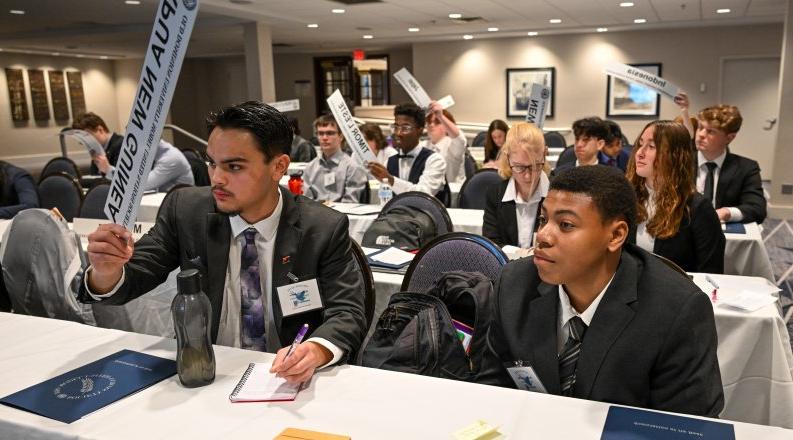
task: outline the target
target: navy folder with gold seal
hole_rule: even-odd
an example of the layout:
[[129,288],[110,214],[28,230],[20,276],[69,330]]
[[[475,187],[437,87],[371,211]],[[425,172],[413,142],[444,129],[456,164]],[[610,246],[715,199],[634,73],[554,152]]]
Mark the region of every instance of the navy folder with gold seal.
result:
[[176,361],[129,350],[122,350],[111,355],[37,384],[0,399],[0,403],[66,423],[71,423],[122,398],[148,387],[176,373]]

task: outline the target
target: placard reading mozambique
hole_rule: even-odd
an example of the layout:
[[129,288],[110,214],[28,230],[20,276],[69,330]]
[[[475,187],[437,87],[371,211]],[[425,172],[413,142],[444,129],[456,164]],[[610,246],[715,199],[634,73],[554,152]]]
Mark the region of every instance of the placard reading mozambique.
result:
[[122,147],[104,211],[113,222],[130,229],[134,223],[148,174],[151,169],[155,151],[159,143],[165,121],[198,10],[198,0],[161,0],[158,7],[153,29],[147,48],[146,55]]

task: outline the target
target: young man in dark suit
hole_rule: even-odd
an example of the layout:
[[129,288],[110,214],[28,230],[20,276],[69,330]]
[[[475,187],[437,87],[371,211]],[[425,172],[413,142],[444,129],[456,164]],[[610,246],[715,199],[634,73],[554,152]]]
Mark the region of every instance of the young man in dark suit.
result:
[[599,153],[606,145],[609,138],[609,128],[603,120],[597,117],[589,117],[575,121],[572,127],[575,138],[575,142],[572,148],[569,147],[561,153],[554,169],[551,173],[551,178],[562,171],[575,167],[589,165],[596,165],[600,163],[599,158]]
[[718,105],[703,109],[697,114],[698,125],[695,138],[696,147],[698,151],[696,163],[697,167],[696,182],[697,190],[704,194],[713,204],[721,222],[762,223],[766,217],[766,200],[764,196],[759,165],[756,161],[728,152],[728,146],[737,135],[742,123],[742,117],[737,107],[728,105]]
[[[116,224],[102,225],[89,236],[88,252],[91,265],[78,298],[87,302],[98,300],[110,304],[122,304],[143,294],[164,281],[173,268],[197,268],[203,272],[203,287],[212,305],[211,338],[218,344],[278,353],[271,370],[293,383],[309,379],[317,368],[345,361],[360,347],[365,330],[364,293],[352,253],[346,216],[301,196],[295,196],[279,186],[279,180],[288,169],[292,130],[286,118],[274,108],[258,102],[247,102],[210,114],[207,121],[209,136],[207,151],[212,186],[183,188],[167,197],[150,232],[133,245],[129,231]],[[309,338],[284,359],[290,343],[305,322],[310,326]],[[290,296],[290,289],[299,287],[307,293],[298,307]]]
[[[630,230],[635,227],[636,201],[630,186],[618,168],[601,166],[572,168],[557,175],[542,206],[541,226],[537,233],[533,259],[516,260],[505,266],[497,283],[494,319],[487,338],[493,353],[484,382],[592,400],[691,414],[716,417],[723,407],[723,395],[717,356],[717,339],[712,305],[708,296],[689,280],[650,254],[626,242]],[[513,381],[509,376],[533,378],[529,386],[522,380]]]
[[122,136],[110,131],[104,120],[93,112],[89,112],[78,115],[73,122],[72,128],[84,130],[91,134],[102,146],[105,151],[105,156],[100,156],[93,158],[90,170],[91,174],[99,174],[101,166],[115,166],[117,162],[122,146],[123,140]]

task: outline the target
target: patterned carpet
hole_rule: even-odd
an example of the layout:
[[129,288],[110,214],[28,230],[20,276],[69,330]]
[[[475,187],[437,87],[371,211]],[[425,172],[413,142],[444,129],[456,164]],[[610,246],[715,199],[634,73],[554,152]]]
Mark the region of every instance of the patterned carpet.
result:
[[[784,315],[789,318],[793,313],[793,221],[767,218],[763,224],[763,229],[762,233],[773,269],[776,282],[781,290],[780,299]],[[793,319],[788,319],[788,327],[789,333],[793,334]]]

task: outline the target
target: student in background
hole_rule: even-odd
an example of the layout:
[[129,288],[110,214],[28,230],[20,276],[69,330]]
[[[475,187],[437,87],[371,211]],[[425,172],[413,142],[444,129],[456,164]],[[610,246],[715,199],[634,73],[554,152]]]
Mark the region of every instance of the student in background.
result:
[[729,105],[719,105],[703,109],[697,114],[698,124],[696,135],[697,161],[696,188],[715,206],[719,219],[723,222],[761,223],[766,219],[767,203],[764,195],[759,164],[754,160],[729,152],[728,146],[737,135],[742,123],[742,117],[737,107]]
[[608,135],[602,148],[597,154],[599,164],[611,166],[615,166],[625,172],[630,155],[623,149],[622,136],[621,130],[618,124],[610,120],[604,120],[603,122],[606,126],[608,130]]
[[426,118],[428,142],[423,146],[440,154],[446,162],[446,183],[463,183],[466,178],[464,165],[467,146],[467,140],[464,133],[456,126],[453,115],[442,107],[437,102],[433,101],[430,106],[430,111]]
[[527,249],[533,246],[533,236],[538,226],[540,208],[548,190],[549,181],[545,171],[545,158],[547,149],[544,142],[543,132],[533,124],[521,122],[513,125],[508,132],[498,161],[499,165],[498,173],[505,180],[501,183],[490,187],[487,191],[482,231],[482,235],[492,240],[500,246],[509,245]]
[[575,138],[575,142],[573,149],[575,157],[575,161],[570,160],[566,161],[562,161],[563,152],[557,165],[551,174],[551,178],[557,173],[566,169],[584,165],[599,165],[598,154],[606,144],[607,139],[609,139],[609,129],[603,120],[597,117],[589,117],[577,120],[573,124],[573,131]]
[[[169,143],[161,139],[157,147],[154,158],[151,171],[149,173],[144,187],[144,191],[151,191],[166,192],[176,185],[194,185],[195,181],[191,166],[182,152]],[[93,159],[99,170],[103,174],[107,175],[108,179],[112,179],[117,168],[111,165],[105,156],[96,156]]]
[[4,161],[0,161],[0,219],[11,219],[20,211],[30,208],[39,208],[39,199],[36,185],[31,175],[23,169]]
[[502,120],[492,120],[488,128],[484,148],[485,152],[484,163],[484,168],[498,168],[498,164],[497,159],[501,149],[505,141],[509,127],[507,123]]
[[322,115],[314,121],[314,128],[320,143],[321,154],[308,163],[303,173],[303,179],[307,190],[304,194],[314,200],[358,203],[368,184],[368,180],[365,169],[361,166],[351,157],[343,152],[341,148],[344,138],[334,117],[330,115]]
[[715,418],[725,406],[717,354],[717,336],[712,302],[694,283],[645,251],[627,242],[630,230],[635,228],[637,200],[623,174],[615,167],[587,166],[567,169],[551,180],[548,195],[543,203],[540,227],[537,231],[534,256],[509,262],[503,269],[496,285],[492,321],[488,334],[488,346],[493,353],[483,361],[480,377],[484,383],[516,387],[506,368],[517,374],[532,371],[537,379],[530,385],[520,383],[522,389],[541,391],[538,381],[547,393],[577,398]]
[[291,115],[288,119],[293,130],[294,136],[291,147],[290,154],[290,160],[293,162],[309,162],[318,155],[312,143],[300,136],[301,131],[300,131],[298,119]]
[[725,240],[720,223],[713,207],[707,199],[696,191],[694,184],[692,156],[690,152],[690,138],[687,130],[683,125],[670,121],[654,121],[644,128],[633,149],[633,156],[628,167],[627,176],[637,196],[638,204],[638,227],[636,233],[636,243],[639,247],[667,258],[688,272],[723,273]]
[[392,156],[398,154],[397,150],[389,145],[379,126],[373,123],[365,123],[360,126],[360,129],[370,148],[375,155],[379,163],[383,165],[387,165],[387,160]]
[[[109,130],[104,120],[96,114],[92,112],[88,112],[79,115],[75,118],[72,124],[72,129],[80,129],[86,131],[92,135],[102,146],[105,152],[107,165],[115,166],[123,144],[123,137]],[[92,162],[90,170],[91,174],[99,174],[100,170],[97,162]]]

